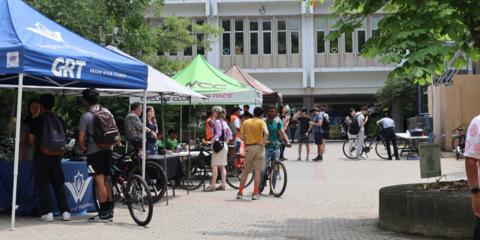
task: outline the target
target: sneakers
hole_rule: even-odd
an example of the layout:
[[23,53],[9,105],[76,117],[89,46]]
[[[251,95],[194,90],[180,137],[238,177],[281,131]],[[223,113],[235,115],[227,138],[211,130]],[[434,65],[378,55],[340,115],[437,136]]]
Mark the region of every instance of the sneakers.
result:
[[239,192],[238,191],[236,198],[237,199],[243,199],[243,194]]
[[364,157],[360,155],[361,156],[354,158],[360,160],[365,160],[365,157]]
[[309,161],[309,157],[306,157],[306,161]]
[[323,161],[323,157],[321,156],[317,157],[315,160],[314,158],[315,162]]
[[297,161],[301,161],[301,156],[299,156],[297,160]]
[[107,212],[100,212],[99,214],[93,217],[89,218],[88,219],[89,222],[101,222],[108,223],[109,221],[109,217]]
[[51,212],[47,214],[41,216],[40,220],[43,221],[53,222],[53,213]]
[[62,215],[63,222],[64,221],[70,221],[71,215],[69,212],[64,212]]
[[260,199],[258,195],[259,194],[252,193],[252,200],[259,200]]
[[396,160],[402,160],[398,157],[396,157]]
[[110,222],[114,222],[113,221],[114,210],[113,209],[111,210],[106,211],[108,212],[108,218]]

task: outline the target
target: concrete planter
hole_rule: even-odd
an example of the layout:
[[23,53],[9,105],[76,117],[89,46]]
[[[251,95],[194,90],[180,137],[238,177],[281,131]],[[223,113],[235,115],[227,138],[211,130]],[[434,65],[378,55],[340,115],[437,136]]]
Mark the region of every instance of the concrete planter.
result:
[[462,238],[472,238],[476,220],[472,209],[471,196],[470,192],[432,191],[426,191],[413,188],[414,184],[407,184],[382,188],[379,192],[379,224],[381,228],[391,231],[403,233],[418,234],[435,237]]

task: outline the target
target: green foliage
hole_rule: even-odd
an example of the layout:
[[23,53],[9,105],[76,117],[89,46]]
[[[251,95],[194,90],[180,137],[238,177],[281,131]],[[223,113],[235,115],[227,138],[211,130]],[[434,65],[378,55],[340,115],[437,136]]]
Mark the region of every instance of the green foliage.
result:
[[401,78],[397,77],[393,79],[387,79],[385,85],[377,89],[376,95],[378,103],[383,107],[390,107],[393,103],[398,102],[402,104],[416,104],[417,100],[417,89],[416,85],[413,80],[405,77]]
[[[397,67],[387,78],[391,80],[396,77],[413,79],[413,83],[425,84],[432,81],[430,76],[434,74],[440,75],[446,69],[443,59],[449,60],[453,59],[455,52],[459,50],[465,52],[466,56],[461,56],[452,63],[458,69],[468,64],[467,59],[472,58],[473,61],[478,61],[480,57],[480,1],[467,0],[463,1],[441,0],[422,1],[406,0],[381,1],[373,0],[335,0],[331,8],[334,12],[327,18],[341,17],[333,28],[339,27],[338,31],[333,31],[326,36],[326,40],[333,40],[346,32],[350,32],[354,29],[360,27],[365,17],[379,11],[388,12],[389,15],[385,17],[378,23],[380,36],[369,38],[365,45],[365,49],[361,53],[363,57],[372,57],[381,56],[380,62],[387,64],[404,62],[402,66]],[[452,40],[459,44],[452,46],[446,45],[444,40]],[[302,0],[312,5],[316,0]],[[472,47],[467,45],[474,41]]]

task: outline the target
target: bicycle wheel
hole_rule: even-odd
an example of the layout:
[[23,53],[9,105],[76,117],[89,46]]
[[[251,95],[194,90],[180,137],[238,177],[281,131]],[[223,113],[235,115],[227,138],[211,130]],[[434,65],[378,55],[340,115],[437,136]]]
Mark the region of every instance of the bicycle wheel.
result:
[[[194,190],[199,188],[204,182],[206,174],[206,170],[204,162],[201,159],[197,158],[187,158],[182,161],[183,175],[184,175],[181,180],[180,183],[180,187],[186,190]],[[190,180],[188,180],[188,176],[190,176]],[[190,163],[190,169],[189,166],[189,161]]]
[[[352,156],[354,156],[356,153],[357,140],[355,137],[354,139],[350,139],[344,142],[343,147],[343,152],[346,157],[349,158]],[[352,148],[349,148],[349,141],[352,141]]]
[[128,180],[126,191],[126,199],[129,211],[133,219],[138,225],[142,226],[146,226],[151,220],[153,213],[153,201],[149,187],[144,179],[138,175],[132,175]]
[[[164,196],[167,188],[167,178],[166,174],[163,169],[158,163],[150,161],[146,163],[145,176],[145,180],[150,188],[150,191],[152,195],[153,202],[156,203]],[[142,175],[140,167],[136,167],[131,171],[130,175],[137,175],[141,176]]]
[[[378,156],[383,159],[388,159],[388,151],[385,140],[382,137],[376,144],[375,149]],[[394,153],[393,144],[391,143],[390,149],[390,153],[392,154]]]
[[270,170],[270,176],[269,183],[270,189],[274,196],[278,197],[282,196],[286,188],[287,184],[287,172],[284,164],[280,162],[276,162],[272,168]]
[[[235,189],[239,189],[240,185],[240,180],[244,173],[244,165],[241,165],[239,168],[235,163],[232,167],[232,169],[228,169],[227,172],[227,176],[226,181],[229,186]],[[254,176],[253,172],[248,172],[247,174],[249,175],[245,184],[244,188],[248,187],[253,181],[254,177]],[[244,159],[244,156],[237,156],[234,158],[234,162],[238,158]]]
[[[97,211],[98,213],[100,210],[100,203],[98,199],[97,190],[95,182],[92,177],[92,191],[94,203]],[[109,179],[109,183],[111,192],[112,200],[114,195],[114,190],[112,182],[110,178]]]
[[455,153],[458,152],[456,151],[458,146],[459,146],[460,142],[460,138],[458,136],[457,138],[452,140],[452,148]]

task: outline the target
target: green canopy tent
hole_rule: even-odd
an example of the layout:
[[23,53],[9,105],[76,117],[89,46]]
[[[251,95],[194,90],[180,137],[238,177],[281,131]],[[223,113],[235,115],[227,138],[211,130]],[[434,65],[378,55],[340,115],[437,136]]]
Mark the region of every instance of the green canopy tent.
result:
[[[192,97],[191,102],[195,104],[222,105],[228,105],[237,104],[242,105],[249,104],[262,105],[262,92],[224,74],[209,64],[201,55],[197,55],[193,61],[184,69],[171,78],[190,89],[203,95],[208,99],[204,99]],[[176,97],[164,99],[170,104],[181,105],[188,105],[188,98]],[[147,103],[151,104],[160,103],[161,99],[158,97],[147,98]],[[143,99],[137,98],[130,98],[131,102],[140,101]]]

